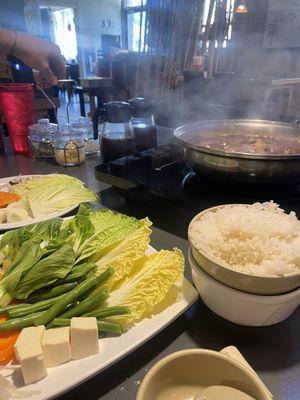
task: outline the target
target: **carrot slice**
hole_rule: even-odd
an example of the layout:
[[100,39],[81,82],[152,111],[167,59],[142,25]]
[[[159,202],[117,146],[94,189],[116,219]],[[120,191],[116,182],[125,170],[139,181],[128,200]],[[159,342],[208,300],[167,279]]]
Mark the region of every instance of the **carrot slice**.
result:
[[20,196],[18,194],[14,193],[6,192],[1,192],[0,190],[0,208],[4,208],[5,207],[9,204],[17,201],[20,200]]
[[[17,331],[15,332],[1,332],[0,335],[0,363],[7,363],[14,355],[14,345],[20,333],[21,332]],[[7,318],[5,317],[0,317],[0,323],[5,322]]]

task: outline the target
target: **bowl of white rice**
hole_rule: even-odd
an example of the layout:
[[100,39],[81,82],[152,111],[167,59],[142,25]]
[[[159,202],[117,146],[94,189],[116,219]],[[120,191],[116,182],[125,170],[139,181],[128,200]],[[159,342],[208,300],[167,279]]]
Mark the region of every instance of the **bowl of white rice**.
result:
[[300,222],[293,211],[288,214],[273,202],[248,204],[232,204],[219,206],[208,209],[196,215],[189,225],[188,234],[192,255],[199,266],[209,275],[218,281],[235,289],[249,293],[269,295],[286,293],[300,287]]

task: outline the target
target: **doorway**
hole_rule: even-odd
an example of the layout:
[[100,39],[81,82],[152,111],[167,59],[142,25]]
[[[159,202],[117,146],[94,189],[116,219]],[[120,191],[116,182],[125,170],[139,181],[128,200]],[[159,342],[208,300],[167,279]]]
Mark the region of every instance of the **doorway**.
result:
[[78,52],[77,35],[74,12],[74,8],[54,7],[50,7],[49,12],[52,40],[60,47],[62,55],[63,55],[67,63],[72,62],[77,61]]
[[67,69],[67,77],[76,80],[78,83],[80,74],[79,70],[80,58],[78,38],[77,21],[77,17],[76,8],[60,5],[55,5],[53,6],[40,6],[40,11],[42,23],[43,35],[44,38],[58,45],[64,58]]

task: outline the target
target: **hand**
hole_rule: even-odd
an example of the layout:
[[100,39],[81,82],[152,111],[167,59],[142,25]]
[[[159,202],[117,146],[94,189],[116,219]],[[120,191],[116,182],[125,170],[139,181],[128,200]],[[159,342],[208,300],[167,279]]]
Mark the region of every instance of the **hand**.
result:
[[44,78],[50,85],[56,85],[58,79],[65,79],[65,66],[59,47],[56,45],[47,41],[39,39],[39,38],[18,32],[17,37],[16,47],[14,51],[14,55],[30,67],[39,70],[43,79]]

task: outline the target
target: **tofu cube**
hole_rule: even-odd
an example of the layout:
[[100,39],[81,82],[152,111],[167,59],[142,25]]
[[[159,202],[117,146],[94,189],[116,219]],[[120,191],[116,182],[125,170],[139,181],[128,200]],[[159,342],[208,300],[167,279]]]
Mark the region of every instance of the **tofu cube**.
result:
[[56,366],[64,363],[71,360],[70,335],[70,327],[62,327],[60,328],[49,329],[45,331],[42,342],[42,348],[44,359],[45,364],[47,368]]
[[5,210],[0,210],[0,224],[4,223],[6,219],[6,210],[4,209]]
[[0,399],[3,400],[11,400],[12,396],[12,393],[17,392],[18,388],[4,376],[0,374]]
[[18,347],[19,363],[20,361],[24,381],[26,385],[39,381],[47,375],[47,372],[45,367],[43,355],[40,343],[36,341],[32,342],[25,343],[19,346]]
[[29,214],[25,209],[19,208],[9,208],[11,209],[7,209],[6,214],[7,218],[7,222],[11,223],[16,222],[23,221],[31,219],[31,218]]
[[71,319],[70,335],[71,339],[71,347],[72,359],[79,359],[93,355],[99,353],[98,330],[97,321],[95,317],[75,317]]
[[45,327],[41,325],[42,326],[32,327],[28,327],[23,329],[18,337],[18,338],[14,345],[14,349],[15,355],[17,360],[19,360],[18,349],[18,347],[29,342],[35,341],[39,343],[40,344],[42,343],[42,339],[45,331]]

